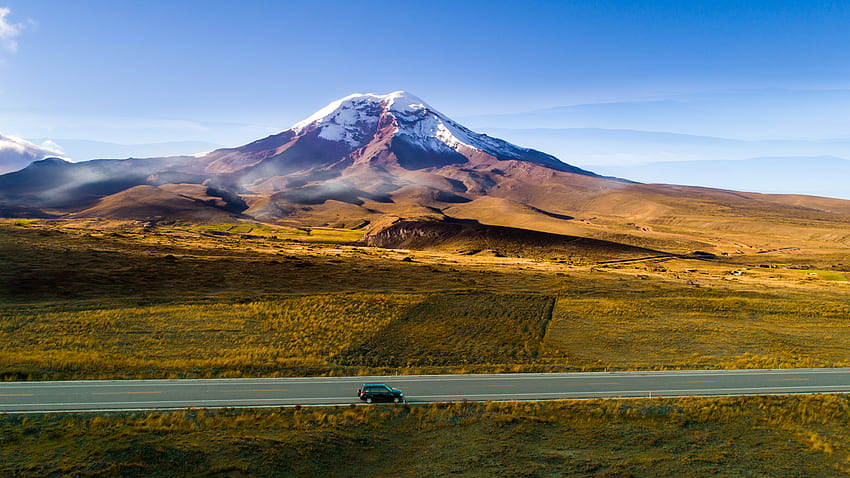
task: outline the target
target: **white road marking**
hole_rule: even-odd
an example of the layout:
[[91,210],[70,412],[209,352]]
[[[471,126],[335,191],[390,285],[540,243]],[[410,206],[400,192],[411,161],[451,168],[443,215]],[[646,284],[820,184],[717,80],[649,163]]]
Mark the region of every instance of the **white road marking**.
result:
[[[653,389],[641,390],[589,391],[526,393],[487,393],[460,395],[455,394],[439,395],[418,395],[412,400],[427,399],[448,398],[455,399],[489,397],[551,397],[585,395],[608,395],[637,396],[649,394],[674,394],[715,393],[723,395],[732,395],[743,392],[747,394],[767,393],[794,390],[807,392],[816,390],[845,391],[850,391],[850,385],[846,386],[817,386],[813,387],[793,386],[784,387],[734,388],[662,390]],[[299,397],[288,399],[275,398],[261,399],[196,399],[174,400],[158,400],[127,402],[78,402],[56,403],[43,403],[0,405],[0,409],[7,407],[20,407],[39,406],[44,407],[114,405],[166,404],[234,403],[239,402],[272,402],[291,401],[344,400],[348,403],[356,402],[356,397]]]
[[[317,406],[348,405],[361,402],[352,396],[316,397],[235,398],[231,399],[168,399],[177,396],[245,393],[252,392],[286,392],[291,387],[322,385],[336,395],[365,383],[384,382],[401,388],[422,390],[438,394],[408,396],[410,402],[477,400],[531,400],[663,397],[758,395],[822,393],[850,393],[850,368],[837,369],[801,369],[648,372],[607,372],[552,374],[509,374],[410,376],[304,377],[233,379],[211,379],[49,382],[0,382],[1,397],[31,397],[37,394],[54,403],[0,404],[0,413],[27,413],[26,407],[35,413],[95,411],[246,407]],[[65,402],[63,396],[71,395],[160,395],[167,400],[125,401],[93,402]],[[847,385],[825,385],[805,386],[794,384],[779,384],[778,381],[810,381],[837,374],[846,376]],[[540,388],[557,388],[564,391],[536,392],[521,388],[515,394],[507,390],[484,392],[489,387],[529,387],[528,380],[537,380]],[[719,386],[689,389],[671,388],[676,383],[716,383],[726,376],[734,387],[724,388]],[[476,385],[483,393],[449,394],[445,390],[453,386],[464,388]],[[640,390],[578,390],[598,385],[624,385],[618,389],[629,388],[631,382]],[[761,388],[745,383],[757,378],[772,385]],[[647,385],[639,381],[655,378],[658,383]],[[43,396],[51,391],[58,395],[58,399]],[[317,394],[322,392],[303,390],[304,394]]]
[[176,380],[160,379],[130,381],[113,380],[105,381],[83,380],[58,383],[49,381],[11,382],[2,383],[4,387],[8,385],[44,384],[40,386],[51,388],[62,388],[88,386],[92,385],[116,387],[139,386],[140,381],[145,386],[168,384],[172,386],[196,386],[214,383],[239,383],[245,385],[267,385],[271,382],[286,383],[310,382],[312,384],[330,384],[342,382],[348,382],[356,384],[387,381],[420,382],[467,380],[491,380],[495,378],[510,380],[582,380],[602,376],[613,378],[659,377],[694,376],[708,375],[715,376],[777,375],[800,374],[850,374],[850,368],[822,368],[818,369],[753,369],[731,370],[690,370],[656,371],[599,372],[508,374],[442,375],[437,376],[415,375],[336,377],[281,377],[234,379],[180,379]]

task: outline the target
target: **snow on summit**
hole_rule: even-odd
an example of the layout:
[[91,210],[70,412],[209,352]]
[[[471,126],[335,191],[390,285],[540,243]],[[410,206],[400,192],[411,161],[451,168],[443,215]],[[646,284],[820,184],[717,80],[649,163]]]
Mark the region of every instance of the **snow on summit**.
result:
[[395,128],[394,136],[405,138],[407,142],[428,150],[443,152],[467,148],[481,150],[498,156],[517,157],[528,150],[482,134],[475,133],[441,114],[416,96],[404,91],[398,91],[386,95],[368,94],[353,94],[330,103],[306,119],[295,124],[291,129],[296,135],[315,128],[319,137],[326,140],[344,142],[353,148],[361,147],[376,129],[382,118],[387,116]]
[[346,121],[350,123],[362,118],[357,113],[352,114],[352,110],[361,110],[365,107],[380,107],[384,109],[404,114],[409,114],[415,111],[429,108],[421,99],[404,91],[398,91],[385,95],[356,93],[332,102],[309,117],[293,125],[291,129],[297,133],[299,133],[309,126],[315,124],[341,124]]
[[309,128],[314,127],[319,130],[319,137],[331,141],[343,141],[354,147],[360,147],[364,135],[376,126],[380,116],[380,111],[385,100],[383,96],[368,94],[354,94],[332,102],[306,119],[293,125],[291,129],[295,134],[300,134]]
[[365,94],[353,94],[330,103],[306,119],[293,125],[291,130],[299,134],[311,127],[319,129],[319,137],[331,141],[343,141],[356,148],[362,146],[362,142],[366,135],[376,127],[381,116],[387,113],[407,117],[429,109],[427,105],[418,98],[406,92],[398,91],[387,95]]

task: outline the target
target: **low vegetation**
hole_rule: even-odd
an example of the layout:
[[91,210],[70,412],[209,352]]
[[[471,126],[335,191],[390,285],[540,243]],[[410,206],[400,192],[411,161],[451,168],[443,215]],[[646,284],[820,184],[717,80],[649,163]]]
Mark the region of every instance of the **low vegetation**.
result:
[[304,375],[357,370],[336,370],[330,360],[352,343],[379,330],[400,316],[409,305],[420,299],[415,296],[346,294],[280,298],[262,301],[176,304],[172,303],[127,307],[57,307],[53,310],[20,308],[0,319],[0,340],[4,345],[0,353],[0,372],[8,379],[31,379],[111,377],[218,377]]
[[847,281],[849,280],[846,273],[838,272],[831,272],[821,271],[817,273],[822,277],[827,280],[834,281]]
[[365,406],[238,410],[210,410],[30,416],[0,415],[0,476],[198,476],[221,477],[280,476],[511,476],[693,476],[836,476],[850,474],[850,398],[844,394],[815,396],[535,402],[454,403],[417,406]]
[[[16,220],[0,223],[0,375],[4,380],[170,377],[224,377],[294,375],[829,366],[847,365],[846,343],[850,343],[850,293],[845,250],[819,251],[598,263],[364,248],[346,245],[362,235],[357,231],[302,229],[243,224],[198,225]],[[420,476],[832,476],[850,473],[850,397],[839,395],[810,396],[519,403],[465,403],[432,405],[47,415],[0,415],[0,476],[359,476],[369,474]]]
[[550,319],[554,298],[534,295],[480,293],[452,294],[432,294],[411,307],[404,315],[371,334],[344,353],[340,360],[347,364],[373,367],[378,366],[396,368],[430,366],[463,366],[472,364],[489,365],[519,364],[534,361],[541,352],[542,340]]
[[[814,367],[847,365],[846,344],[850,342],[850,289],[847,282],[810,274],[810,268],[784,265],[789,261],[817,265],[822,273],[844,274],[846,260],[838,256],[806,254],[700,259],[658,259],[611,264],[581,265],[524,258],[454,255],[441,252],[401,251],[261,238],[276,227],[239,224],[159,226],[14,220],[0,224],[0,376],[5,380],[148,377],[218,377],[347,374],[621,370],[687,368]],[[200,235],[205,230],[231,230],[228,235]]]
[[810,298],[783,296],[774,292],[743,292],[732,295],[723,291],[690,288],[671,292],[660,291],[650,294],[611,293],[601,297],[565,296],[558,301],[547,339],[547,352],[557,363],[568,357],[574,365],[585,367],[604,367],[608,369],[662,368],[772,368],[849,366],[850,362],[845,345],[850,339],[850,304],[844,296]]
[[228,223],[204,224],[178,223],[171,228],[189,232],[206,233],[221,237],[237,237],[241,239],[259,239],[293,241],[309,243],[342,244],[347,244],[363,239],[364,231],[324,227],[291,227],[275,226],[259,223]]

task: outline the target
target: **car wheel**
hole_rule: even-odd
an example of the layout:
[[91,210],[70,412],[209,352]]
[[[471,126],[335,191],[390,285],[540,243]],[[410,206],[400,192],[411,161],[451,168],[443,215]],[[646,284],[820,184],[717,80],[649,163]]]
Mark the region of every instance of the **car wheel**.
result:
[[393,400],[396,404],[400,403],[401,399],[399,397],[395,397]]
[[372,399],[371,397],[367,397],[366,399],[366,403],[369,404],[371,404],[373,400]]

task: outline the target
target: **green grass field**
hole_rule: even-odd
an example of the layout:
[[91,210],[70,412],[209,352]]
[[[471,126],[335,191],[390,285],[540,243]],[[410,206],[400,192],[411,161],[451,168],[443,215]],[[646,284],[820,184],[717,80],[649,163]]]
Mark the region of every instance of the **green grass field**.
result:
[[850,279],[846,273],[838,271],[810,270],[795,269],[795,271],[807,274],[809,276],[813,276],[821,278],[825,280],[832,281],[838,281],[842,282],[850,280]]
[[834,281],[846,281],[850,280],[845,273],[839,272],[826,272],[822,271],[817,273],[822,277],[827,280]]

